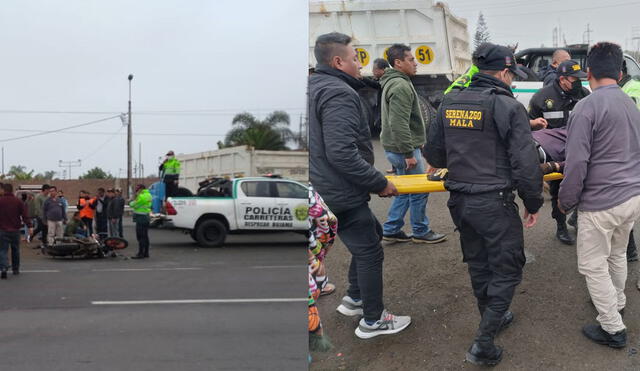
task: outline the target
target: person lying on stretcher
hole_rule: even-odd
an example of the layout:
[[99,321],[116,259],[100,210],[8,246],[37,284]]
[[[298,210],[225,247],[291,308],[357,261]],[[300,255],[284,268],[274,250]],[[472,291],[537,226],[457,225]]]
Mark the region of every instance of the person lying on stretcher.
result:
[[[542,129],[532,132],[533,137],[535,142],[541,168],[543,175],[556,172],[562,173],[564,169],[565,153],[565,148],[567,133],[566,127],[561,128],[547,129]],[[446,168],[436,169],[428,173],[428,181],[439,181],[446,180],[448,173]]]

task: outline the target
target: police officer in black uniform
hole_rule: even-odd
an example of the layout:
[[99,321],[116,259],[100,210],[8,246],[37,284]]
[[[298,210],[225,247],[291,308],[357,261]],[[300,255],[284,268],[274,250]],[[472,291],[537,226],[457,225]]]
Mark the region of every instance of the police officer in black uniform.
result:
[[[529,116],[531,119],[544,118],[548,124],[548,128],[558,128],[565,127],[569,117],[570,112],[579,100],[589,95],[589,91],[582,86],[581,79],[586,77],[586,73],[581,70],[579,63],[572,60],[568,60],[560,64],[556,70],[557,77],[553,83],[545,86],[536,93],[535,93],[530,102],[529,111]],[[569,245],[575,245],[575,238],[569,234],[566,222],[566,216],[559,210],[557,201],[561,180],[558,180],[549,182],[549,189],[552,200],[552,216],[557,222],[556,238],[563,243]],[[565,159],[550,159],[556,161],[562,161]]]
[[474,75],[468,88],[447,94],[430,129],[425,154],[429,163],[436,168],[448,168],[448,177],[444,186],[451,192],[448,204],[453,221],[459,232],[464,262],[468,263],[468,269],[481,317],[477,335],[466,356],[467,360],[475,364],[492,365],[499,363],[502,357],[502,349],[494,344],[495,335],[513,320],[513,314],[508,311],[516,287],[522,280],[522,269],[525,264],[523,226],[513,192],[517,190],[524,203],[525,226],[530,227],[536,223],[538,210],[542,205],[542,175],[538,162],[526,110],[514,97],[510,87],[515,76],[522,76],[511,49],[485,42],[474,53],[480,72]]

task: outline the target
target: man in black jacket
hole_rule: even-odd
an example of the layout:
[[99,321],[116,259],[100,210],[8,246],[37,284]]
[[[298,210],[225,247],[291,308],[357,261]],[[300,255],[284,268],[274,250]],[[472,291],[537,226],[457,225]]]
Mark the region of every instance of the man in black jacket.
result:
[[464,261],[467,265],[481,318],[476,338],[466,355],[467,360],[475,364],[494,365],[500,362],[503,350],[493,344],[496,334],[513,320],[513,314],[508,311],[516,287],[521,281],[525,261],[522,223],[512,190],[516,189],[525,206],[525,227],[531,227],[536,223],[539,209],[542,205],[542,176],[537,159],[526,110],[513,96],[510,87],[513,77],[525,75],[517,66],[512,51],[505,47],[486,43],[478,47],[473,55],[480,72],[473,76],[470,86],[463,91],[453,91],[446,96],[430,129],[426,151],[427,160],[433,167],[448,168],[448,177],[444,185],[450,192],[449,208],[453,221],[459,232]]
[[107,206],[107,216],[109,224],[109,237],[123,237],[122,232],[122,220],[124,212],[125,201],[122,197],[120,190],[108,189],[107,194],[110,200]]
[[110,199],[105,193],[105,189],[101,187],[97,191],[97,200],[95,217],[96,223],[96,230],[97,234],[103,237],[108,236],[108,223],[107,210]]
[[331,33],[317,37],[314,52],[318,65],[308,80],[309,97],[310,181],[339,220],[338,234],[352,255],[349,273],[349,290],[337,310],[346,316],[363,316],[355,332],[359,338],[369,338],[380,335],[397,333],[407,327],[412,320],[407,316],[394,316],[385,310],[382,298],[383,285],[382,268],[384,256],[381,244],[382,228],[369,207],[370,193],[376,193],[384,197],[398,194],[395,186],[373,167],[374,159],[368,126],[362,115],[362,107],[357,90],[364,86],[360,78],[360,65],[349,36],[338,33]]
[[[565,128],[570,113],[578,101],[589,95],[589,91],[582,86],[581,79],[587,76],[578,63],[572,60],[568,60],[559,64],[555,71],[555,78],[551,84],[545,86],[532,96],[529,106],[529,116],[531,120],[542,118],[547,122],[549,129]],[[575,245],[575,239],[570,234],[567,228],[565,215],[558,209],[558,196],[561,180],[549,181],[552,209],[552,218],[556,220],[557,226],[556,236],[558,240],[567,245]],[[564,158],[551,158],[555,161],[564,161]]]

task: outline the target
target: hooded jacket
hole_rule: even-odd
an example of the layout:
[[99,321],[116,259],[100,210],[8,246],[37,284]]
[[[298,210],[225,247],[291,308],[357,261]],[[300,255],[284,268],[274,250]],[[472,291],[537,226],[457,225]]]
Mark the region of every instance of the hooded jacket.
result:
[[387,179],[373,166],[374,158],[370,132],[363,111],[362,103],[356,90],[365,86],[362,82],[343,72],[325,65],[319,65],[309,78],[308,91],[310,182],[335,214],[358,207],[368,202],[370,198],[369,193],[382,191],[387,186]]
[[417,93],[408,75],[389,67],[381,78],[382,91],[381,114],[382,130],[380,138],[381,143],[386,151],[404,154],[406,158],[411,158],[415,149],[421,147],[426,141],[425,123],[420,106]]

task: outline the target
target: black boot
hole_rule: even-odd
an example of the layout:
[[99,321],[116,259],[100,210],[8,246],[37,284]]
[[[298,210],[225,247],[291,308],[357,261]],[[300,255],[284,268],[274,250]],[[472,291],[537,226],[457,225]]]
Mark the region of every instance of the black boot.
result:
[[[512,323],[514,319],[514,314],[510,311],[506,311],[503,316],[499,327],[497,332],[498,334],[504,330]],[[481,318],[484,314],[484,312],[486,308],[486,305],[478,303],[478,307],[480,314]]]
[[570,235],[566,225],[564,221],[558,221],[557,224],[557,229],[556,236],[559,241],[567,245],[574,245],[576,241],[575,242],[575,238]]
[[629,240],[627,250],[627,261],[629,262],[638,261],[638,254],[634,236],[633,231],[631,231],[629,238]]
[[622,330],[614,334],[611,334],[602,329],[601,325],[587,325],[583,327],[583,333],[586,337],[595,342],[599,344],[606,345],[613,348],[622,348],[626,346],[627,338],[626,334],[626,330]]
[[484,366],[491,366],[496,365],[501,361],[502,355],[502,349],[494,344],[494,339],[501,325],[504,316],[488,308],[484,311],[474,343],[466,353],[466,360],[471,363]]

